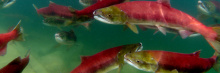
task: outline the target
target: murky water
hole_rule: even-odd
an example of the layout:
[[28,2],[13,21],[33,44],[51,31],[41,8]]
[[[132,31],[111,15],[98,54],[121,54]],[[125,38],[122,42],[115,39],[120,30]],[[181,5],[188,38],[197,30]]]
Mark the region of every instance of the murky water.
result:
[[[201,54],[200,56],[204,58],[208,58],[212,56],[214,51],[207,42],[202,36],[190,38],[183,39],[179,36],[175,37],[176,35],[168,33],[166,36],[159,32],[153,36],[154,30],[150,29],[146,31],[139,30],[139,34],[134,34],[130,29],[124,30],[123,26],[117,25],[110,25],[94,20],[92,22],[89,30],[82,26],[76,27],[67,27],[62,30],[68,30],[73,29],[78,39],[75,45],[69,47],[64,45],[60,46],[61,47],[53,48],[57,43],[54,38],[54,34],[60,30],[59,28],[46,26],[42,23],[43,16],[38,15],[36,11],[32,5],[33,4],[40,8],[48,6],[50,0],[17,0],[15,4],[14,4],[8,8],[2,9],[0,11],[0,33],[4,33],[8,32],[8,28],[15,26],[20,19],[22,28],[23,27],[25,35],[25,41],[18,42],[16,41],[12,41],[8,43],[7,54],[0,57],[0,68],[4,66],[10,62],[10,61],[19,56],[24,57],[28,49],[31,49],[30,60],[28,66],[24,69],[23,73],[68,73],[80,64],[80,56],[86,56],[95,54],[103,50],[122,45],[135,43],[142,42],[144,47],[143,50],[160,50],[177,52],[186,53],[191,53],[196,51],[201,50]],[[195,0],[171,0],[171,6],[187,13],[197,18],[198,13],[196,9],[197,1]],[[77,0],[51,0],[55,3],[62,5],[70,6],[77,9],[83,9],[84,7],[79,4]],[[146,73],[135,68],[130,66],[131,65],[126,64],[122,70],[122,73]],[[202,21],[204,24],[209,25],[214,24],[213,20],[209,19],[209,20]],[[217,72],[212,69],[206,73],[214,73]],[[118,70],[114,70],[109,73],[116,73]]]

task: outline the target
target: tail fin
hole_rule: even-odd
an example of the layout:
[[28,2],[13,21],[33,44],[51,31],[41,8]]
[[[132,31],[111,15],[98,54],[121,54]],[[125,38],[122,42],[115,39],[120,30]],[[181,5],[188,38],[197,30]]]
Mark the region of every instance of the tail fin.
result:
[[208,42],[213,48],[216,52],[220,53],[220,26],[215,26],[217,27],[212,27],[212,28],[217,34],[217,38],[213,39],[215,40],[210,40],[206,38],[206,39]]
[[220,73],[219,69],[220,67],[220,58],[219,53],[215,52],[213,57],[216,57],[216,61],[213,67],[213,69],[219,73]]
[[20,20],[13,30],[14,31],[15,29],[18,33],[18,34],[17,38],[13,39],[19,41],[24,41],[23,32],[23,30],[20,26],[20,24],[21,20]]

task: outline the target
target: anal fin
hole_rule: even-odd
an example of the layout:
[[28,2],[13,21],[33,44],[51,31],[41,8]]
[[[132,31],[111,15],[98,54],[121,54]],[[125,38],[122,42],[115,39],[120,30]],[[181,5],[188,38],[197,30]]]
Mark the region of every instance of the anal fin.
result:
[[180,36],[184,39],[191,35],[192,33],[193,35],[193,32],[185,30],[179,30],[179,32]]
[[166,34],[166,29],[165,29],[159,25],[156,25],[156,26],[160,32],[162,32],[165,36]]

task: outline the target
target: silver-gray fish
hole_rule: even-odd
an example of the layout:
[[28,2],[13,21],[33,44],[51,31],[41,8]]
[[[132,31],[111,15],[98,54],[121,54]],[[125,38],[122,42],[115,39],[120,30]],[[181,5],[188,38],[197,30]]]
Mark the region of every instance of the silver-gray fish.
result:
[[73,45],[77,40],[77,38],[73,30],[69,30],[71,31],[66,32],[68,31],[62,31],[55,34],[55,39],[58,43],[66,45]]
[[5,8],[10,6],[16,2],[16,0],[0,0],[0,6],[1,8]]

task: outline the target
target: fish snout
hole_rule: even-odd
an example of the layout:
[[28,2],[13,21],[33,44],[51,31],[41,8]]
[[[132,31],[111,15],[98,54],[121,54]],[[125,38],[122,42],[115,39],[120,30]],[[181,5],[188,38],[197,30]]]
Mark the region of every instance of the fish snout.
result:
[[97,16],[102,14],[102,12],[98,10],[95,10],[93,13],[94,16]]
[[61,34],[57,33],[56,32],[55,37],[59,37],[59,35]]

